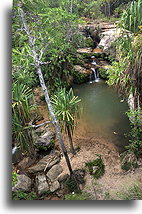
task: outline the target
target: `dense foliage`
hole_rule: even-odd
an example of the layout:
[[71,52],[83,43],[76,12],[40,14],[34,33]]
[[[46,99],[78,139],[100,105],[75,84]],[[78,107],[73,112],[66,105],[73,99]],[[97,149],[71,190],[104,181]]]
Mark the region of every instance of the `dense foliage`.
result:
[[13,85],[12,89],[13,101],[13,121],[12,125],[13,127],[13,139],[14,143],[19,144],[22,150],[28,150],[32,145],[31,133],[28,125],[31,119],[31,106],[33,106],[32,95],[33,88],[39,84],[39,81],[36,75],[33,59],[33,53],[30,46],[27,35],[23,28],[23,25],[20,18],[20,7],[23,8],[26,15],[26,19],[33,41],[36,53],[38,54],[41,61],[41,65],[44,76],[49,92],[52,93],[58,88],[62,86],[66,87],[70,84],[69,79],[72,73],[72,67],[76,50],[82,42],[82,37],[78,30],[78,24],[81,22],[76,14],[73,14],[61,7],[55,7],[54,6],[49,7],[51,1],[41,1],[41,2],[25,0],[26,1],[14,0],[13,17],[13,21],[12,25],[13,29],[12,34],[12,45]]
[[116,42],[116,45],[118,54],[117,61],[113,62],[109,69],[107,73],[108,75],[108,84],[116,86],[119,90],[127,99],[131,101],[130,103],[131,110],[127,112],[127,114],[130,120],[131,124],[130,138],[130,142],[129,146],[127,146],[125,154],[123,161],[123,165],[122,167],[128,170],[131,166],[135,168],[137,165],[137,160],[141,155],[141,148],[142,144],[141,139],[141,104],[142,106],[141,99],[141,76],[142,66],[141,68],[142,51],[141,47],[142,41],[141,32],[142,28],[141,23],[142,25],[142,18],[141,16],[142,12],[141,10],[142,2],[139,0],[132,2],[127,9],[123,12],[122,16],[118,25],[121,29],[122,34]]

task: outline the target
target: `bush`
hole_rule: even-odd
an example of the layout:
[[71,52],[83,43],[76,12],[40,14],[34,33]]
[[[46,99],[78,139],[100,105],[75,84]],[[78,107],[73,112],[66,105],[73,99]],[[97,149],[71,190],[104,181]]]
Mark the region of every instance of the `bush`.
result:
[[65,185],[66,185],[70,192],[78,192],[78,190],[77,181],[73,178],[75,177],[71,177],[69,178],[65,181]]
[[[101,177],[101,175],[102,177],[105,171],[105,167],[101,158],[101,156],[100,156],[95,160],[91,161],[87,163],[86,164],[86,165],[88,168],[91,175],[93,175],[93,177],[97,179]],[[94,173],[94,169],[92,169],[96,166],[97,167],[95,171]]]
[[108,73],[107,75],[106,69],[102,68],[99,68],[99,73],[101,78],[106,79],[108,79]]
[[130,154],[130,152],[134,153],[134,154],[137,158],[141,157],[142,152],[141,147],[142,149],[142,144],[141,137],[142,133],[141,126],[141,113],[142,113],[140,108],[136,110],[132,110],[132,109],[127,112],[126,113],[130,120],[131,130],[129,134],[130,138],[129,142],[131,143],[127,146],[126,147],[127,150]]

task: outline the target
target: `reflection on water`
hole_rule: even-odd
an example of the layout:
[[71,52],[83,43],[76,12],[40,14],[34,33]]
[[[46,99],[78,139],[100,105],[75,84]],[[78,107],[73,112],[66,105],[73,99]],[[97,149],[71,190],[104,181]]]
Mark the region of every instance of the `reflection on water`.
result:
[[102,80],[98,81],[100,82],[95,82],[91,84],[87,83],[79,85],[74,85],[74,90],[75,94],[79,96],[80,99],[81,97],[83,109],[82,119],[87,125],[88,133],[91,132],[98,136],[109,139],[109,141],[116,145],[118,150],[119,151],[123,151],[124,147],[124,146],[128,144],[128,139],[124,138],[124,134],[129,132],[130,128],[129,121],[125,113],[128,109],[128,106],[126,102],[120,102],[121,99],[118,96],[114,89],[110,87]]

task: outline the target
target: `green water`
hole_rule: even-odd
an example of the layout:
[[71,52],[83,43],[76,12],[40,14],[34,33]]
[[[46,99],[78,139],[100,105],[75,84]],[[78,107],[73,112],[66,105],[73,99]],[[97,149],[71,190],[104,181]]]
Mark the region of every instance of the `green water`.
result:
[[91,84],[87,83],[79,85],[74,85],[74,93],[80,97],[82,101],[81,102],[83,109],[82,120],[87,124],[87,128],[88,134],[94,134],[94,136],[101,137],[114,144],[118,150],[120,152],[124,151],[124,146],[128,144],[128,139],[124,135],[129,133],[130,129],[129,121],[125,113],[128,109],[128,106],[126,102],[121,100],[121,99],[113,88],[108,86],[103,79],[98,82],[95,82]]

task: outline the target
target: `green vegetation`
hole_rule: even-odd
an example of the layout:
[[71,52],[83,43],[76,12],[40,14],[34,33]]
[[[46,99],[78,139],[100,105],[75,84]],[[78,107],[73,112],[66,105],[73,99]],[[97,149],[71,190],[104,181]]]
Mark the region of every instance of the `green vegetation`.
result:
[[86,162],[86,165],[88,168],[91,175],[93,175],[93,177],[97,179],[101,177],[101,175],[102,177],[105,171],[105,167],[102,159],[100,155],[96,160],[88,162],[87,164]]
[[142,25],[142,1],[140,0],[136,0],[138,1],[132,1],[130,5],[123,13],[121,17],[119,26],[132,32],[135,33],[139,31],[140,31],[139,26]]
[[31,89],[25,85],[16,81],[16,82],[13,83],[12,90],[12,111],[13,115],[12,120],[13,138],[13,142],[15,142],[19,144],[21,151],[26,151],[29,153],[33,152],[33,145],[32,138],[28,125],[31,119],[31,110],[33,109],[34,105],[31,105],[30,102],[32,98],[33,94]]
[[130,187],[126,191],[117,193],[117,196],[122,200],[140,200],[142,199],[142,195],[141,182],[138,182],[136,183]]
[[73,194],[74,193],[65,195],[64,201],[65,200],[87,200],[87,198],[86,194],[83,193],[79,194],[75,193]]
[[70,192],[74,192],[78,193],[79,191],[77,182],[73,176],[69,178],[65,181],[65,186],[67,187]]
[[[138,0],[132,2],[128,7],[125,12],[124,10],[118,26],[121,27],[122,32],[122,36],[115,42],[117,47],[118,55],[118,60],[113,62],[107,72],[108,74],[108,79],[107,84],[115,86],[119,89],[120,93],[125,95],[129,100],[129,97],[133,97],[134,101],[133,104],[133,108],[126,113],[129,118],[131,127],[130,135],[129,133],[130,141],[129,139],[130,144],[126,147],[126,151],[122,155],[122,169],[127,170],[138,167],[137,159],[141,157],[141,147],[142,146],[141,141],[141,59],[142,53],[141,44],[142,40],[141,35],[141,21],[142,19],[141,14],[142,14],[141,10],[142,2]],[[127,29],[130,32],[126,32]]]
[[26,193],[22,191],[16,191],[18,192],[13,192],[12,195],[12,200],[34,200],[38,199],[35,193],[34,192]]
[[75,96],[73,91],[71,87],[68,93],[64,87],[63,89],[61,89],[52,97],[51,102],[53,106],[55,113],[56,116],[58,120],[62,131],[67,133],[69,140],[70,149],[73,154],[75,154],[75,151],[73,146],[72,137],[74,131],[76,119],[79,115],[79,107],[78,103],[82,100],[79,100],[77,96]]
[[128,116],[130,120],[131,129],[130,134],[130,142],[129,146],[126,147],[128,151],[129,152],[133,152],[137,158],[141,157],[142,152],[141,147],[142,149],[142,142],[141,138],[142,134],[141,125],[141,118],[142,112],[140,108],[139,108],[135,110],[129,110],[127,113]]
[[108,75],[107,70],[103,68],[99,68],[99,73],[101,78],[106,79],[108,79]]
[[18,174],[16,172],[12,172],[12,186],[14,186],[17,182],[18,181],[17,178]]

